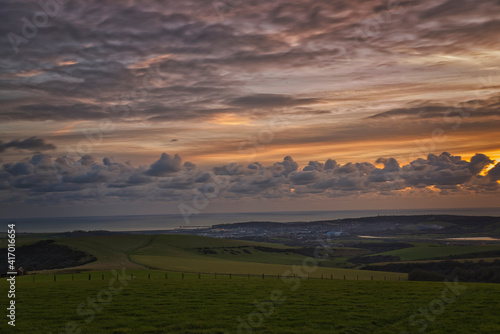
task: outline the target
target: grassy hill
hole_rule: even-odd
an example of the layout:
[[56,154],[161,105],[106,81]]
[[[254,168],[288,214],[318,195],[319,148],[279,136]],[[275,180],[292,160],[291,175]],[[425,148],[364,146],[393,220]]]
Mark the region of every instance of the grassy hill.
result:
[[[89,253],[97,257],[97,261],[73,268],[77,270],[102,270],[110,268],[144,269],[151,268],[169,271],[218,273],[282,275],[294,266],[298,267],[303,265],[304,259],[313,256],[313,249],[305,249],[301,247],[293,247],[276,244],[248,241],[212,238],[186,235],[114,235],[112,236],[97,236],[78,238],[57,239],[57,243],[69,246]],[[406,279],[406,274],[401,274],[363,271],[339,268],[333,268],[337,265],[334,259],[327,259],[318,263],[318,268],[308,269],[311,276],[331,276],[340,277],[346,275],[346,279],[370,279],[373,274],[375,279]],[[345,247],[332,250],[335,255],[350,255],[365,254],[367,250]]]
[[[122,284],[110,280],[112,275],[106,271],[104,281],[100,279],[101,273],[92,273],[97,280],[86,280],[86,274],[71,281],[71,275],[58,277],[55,283],[50,276],[36,276],[35,282],[28,276],[17,278],[17,321],[15,329],[2,325],[2,333],[38,333],[42,327],[45,333],[66,333],[65,326],[86,333],[136,334],[149,333],[220,334],[241,333],[336,334],[361,333],[416,333],[425,325],[425,333],[496,333],[500,331],[500,310],[497,299],[500,292],[500,285],[469,283],[464,285],[455,299],[436,312],[432,313],[447,286],[442,282],[426,282],[315,280],[293,280],[219,277],[187,275],[183,280],[179,274],[169,274],[168,280],[158,273],[149,280],[145,271],[133,271],[134,280],[128,280],[122,290],[108,295],[110,284],[118,288]],[[7,282],[2,279],[1,286],[7,290]],[[423,315],[421,310],[427,313],[428,319]],[[446,297],[452,296],[448,290]]]
[[111,268],[115,268],[119,269],[123,267],[130,269],[145,269],[145,266],[132,262],[129,258],[129,254],[133,253],[136,249],[143,247],[149,243],[152,237],[148,235],[113,235],[109,236],[95,236],[76,238],[70,238],[60,239],[55,242],[69,246],[89,253],[93,255],[97,258],[96,262],[91,263],[74,268],[86,270],[105,270]]
[[[72,268],[76,270],[105,270],[111,268],[144,269],[151,268],[168,271],[253,274],[277,275],[289,270],[291,266],[301,266],[305,258],[313,256],[314,248],[287,246],[281,244],[229,239],[213,238],[190,235],[133,235],[129,234],[111,235],[93,235],[82,237],[65,237],[57,235],[30,235],[19,237],[19,245],[27,245],[49,237],[55,239],[55,244],[66,246],[79,251],[83,251],[96,257],[96,261]],[[416,243],[411,247],[377,253],[377,249],[383,250],[384,246],[394,244],[394,242],[365,241],[361,242],[352,242],[350,247],[330,247],[332,257],[319,262],[317,268],[309,274],[320,276],[340,275],[369,277],[373,275],[378,278],[384,276],[398,279],[401,274],[375,273],[346,269],[355,265],[349,263],[349,259],[359,258],[364,259],[374,256],[391,256],[400,261],[409,261],[453,257],[471,257],[475,254],[485,254],[493,252],[500,252],[500,245],[451,245],[424,243]],[[18,264],[22,265],[22,258],[18,258]],[[348,246],[350,242],[344,242]]]
[[[311,249],[259,242],[180,235],[93,235],[95,236],[57,238],[54,243],[97,256],[97,261],[65,270],[40,272],[36,275],[18,277],[16,287],[17,329],[1,327],[1,333],[36,333],[40,328],[49,333],[112,333],[179,333],[204,334],[255,333],[319,334],[380,333],[416,333],[425,325],[425,333],[494,333],[500,331],[500,311],[496,297],[500,292],[500,284],[460,283],[460,293],[452,302],[444,303],[443,309],[433,314],[448,286],[445,282],[407,282],[407,274],[337,268],[333,267],[339,260],[367,254],[367,248],[349,247],[336,247],[331,249],[334,257],[312,266]],[[472,254],[485,250],[484,246],[439,246],[428,244],[417,244],[413,247],[386,252],[417,258],[448,254]],[[283,274],[298,270],[309,274],[309,279],[283,279]],[[41,239],[36,236],[30,235],[30,244]],[[110,287],[120,287],[124,281],[123,290],[111,291]],[[221,275],[222,273],[245,274],[245,276]],[[7,282],[3,279],[1,284],[7,290]],[[425,317],[421,310],[432,313]],[[260,274],[273,275],[261,278]]]
[[[97,235],[85,233],[47,234],[41,235],[33,234],[18,237],[19,245],[26,245],[48,238],[55,239],[55,244],[65,246],[77,251],[82,251],[96,257],[96,261],[67,269],[74,272],[79,271],[118,269],[125,268],[130,270],[153,269],[168,271],[203,273],[217,273],[282,275],[291,269],[303,266],[305,260],[313,256],[314,248],[244,240],[213,238],[191,235],[127,234],[109,235],[102,231]],[[359,269],[370,263],[413,261],[427,261],[431,259],[466,258],[490,258],[498,257],[500,245],[483,245],[479,244],[459,245],[447,245],[443,243],[424,243],[420,242],[404,243],[395,241],[365,240],[342,240],[343,245],[329,248],[331,257],[318,262],[316,267],[301,272],[314,277],[346,277],[346,279],[386,279],[393,280],[406,279],[407,273],[374,272]],[[23,265],[23,258],[19,257],[17,265]]]

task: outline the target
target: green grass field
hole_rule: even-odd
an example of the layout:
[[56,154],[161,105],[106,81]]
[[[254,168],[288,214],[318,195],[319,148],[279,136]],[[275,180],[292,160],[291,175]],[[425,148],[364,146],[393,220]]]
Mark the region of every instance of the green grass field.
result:
[[[112,268],[119,269],[124,267],[133,270],[144,269],[148,268],[179,272],[226,273],[261,275],[281,275],[291,270],[292,266],[300,267],[304,265],[315,268],[309,270],[310,275],[315,277],[328,276],[341,277],[345,275],[347,279],[373,279],[406,280],[407,275],[399,273],[376,272],[340,268],[336,268],[339,261],[345,261],[346,257],[341,255],[352,254],[350,255],[364,254],[366,250],[344,247],[333,250],[334,254],[341,257],[325,259],[316,263],[303,262],[309,257],[296,253],[282,251],[297,248],[278,244],[226,239],[221,239],[184,235],[115,235],[113,236],[97,236],[78,238],[57,239],[56,243],[88,252],[97,257],[97,261],[73,268],[72,270],[103,270]],[[266,247],[265,251],[258,247]]]
[[[303,266],[307,256],[293,252],[297,248],[274,243],[266,243],[228,239],[222,239],[185,235],[111,235],[56,239],[56,243],[69,246],[92,254],[97,257],[97,261],[70,269],[76,271],[101,270],[126,268],[130,270],[153,269],[178,272],[251,274],[282,275],[290,270],[292,266]],[[406,279],[406,274],[347,269],[352,265],[347,262],[349,257],[367,254],[365,249],[338,247],[332,249],[333,257],[320,261],[309,275],[317,277],[326,276],[342,277],[345,275],[347,279],[361,279],[390,280]],[[402,261],[424,260],[452,255],[464,255],[500,249],[500,245],[469,245],[465,246],[416,243],[414,247],[381,253],[378,255],[395,255],[400,257]],[[32,235],[20,238],[21,243],[33,242],[44,236]],[[54,271],[42,271],[42,273],[51,273]]]
[[500,251],[500,245],[468,245],[464,246],[448,245],[417,245],[419,246],[376,254],[377,255],[392,255],[399,256],[402,261],[420,260],[458,255],[465,255],[489,251]]
[[[270,333],[330,334],[335,333],[416,333],[426,323],[425,333],[496,333],[500,331],[499,285],[487,284],[466,284],[454,301],[436,310],[436,300],[440,300],[446,285],[441,282],[310,280],[291,279],[227,277],[199,276],[186,274],[183,280],[180,274],[170,273],[167,280],[162,272],[142,271],[125,271],[127,279],[132,272],[135,280],[127,280],[122,290],[118,291],[123,284],[118,281],[110,281],[114,276],[109,272],[92,272],[92,281],[88,281],[88,273],[82,274],[58,276],[55,283],[51,275],[35,275],[35,283],[32,276],[18,277],[16,289],[17,320],[15,331],[4,324],[0,325],[1,333],[77,333],[78,328],[83,333]],[[427,313],[428,319],[418,313],[420,309]],[[2,288],[7,288],[6,280],[2,280]],[[116,290],[111,292],[110,283]],[[66,332],[65,326],[72,330]]]
[[[60,238],[56,235],[24,235],[18,238],[18,246],[33,243],[48,237],[54,237],[56,243],[87,252],[97,257],[97,261],[74,268],[78,270],[105,270],[111,268],[144,269],[152,268],[173,271],[200,272],[224,272],[262,274],[277,274],[292,265],[300,265],[306,256],[292,251],[282,251],[297,248],[276,243],[265,243],[239,240],[211,238],[187,235],[118,235]],[[318,273],[333,274],[344,268],[351,268],[356,267],[347,260],[355,256],[392,255],[399,256],[402,261],[410,261],[457,256],[474,257],[470,254],[492,251],[500,251],[500,245],[448,245],[414,242],[414,247],[368,255],[366,249],[343,247],[332,248],[333,256],[321,262]],[[379,241],[364,241],[362,242],[381,242]],[[333,272],[330,268],[336,268]]]
[[[97,257],[97,261],[73,268],[43,271],[33,275],[18,277],[16,288],[17,321],[15,331],[5,323],[0,326],[0,333],[217,333],[287,333],[291,334],[376,333],[427,333],[500,333],[500,309],[498,299],[500,285],[473,283],[465,283],[466,288],[451,303],[443,302],[443,296],[451,297],[445,282],[407,282],[407,274],[337,268],[338,264],[352,256],[367,254],[366,250],[346,247],[331,248],[335,257],[316,262],[312,257],[296,253],[297,248],[276,244],[180,235],[114,235],[56,239],[56,243],[88,252]],[[382,253],[397,255],[406,261],[500,249],[500,246],[442,246],[419,243],[415,247]],[[44,237],[31,235],[20,243],[29,244]],[[284,279],[283,274],[292,277],[295,272],[297,278]],[[7,289],[7,282],[2,279],[2,285]]]

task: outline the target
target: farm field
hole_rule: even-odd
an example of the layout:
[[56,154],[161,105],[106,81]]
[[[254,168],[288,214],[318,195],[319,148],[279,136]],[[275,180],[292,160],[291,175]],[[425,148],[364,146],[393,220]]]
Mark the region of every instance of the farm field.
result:
[[[317,261],[313,259],[313,248],[286,246],[282,244],[230,239],[225,239],[188,235],[126,235],[103,235],[83,237],[59,238],[55,235],[55,243],[86,252],[95,256],[97,261],[66,269],[66,271],[93,271],[125,268],[129,270],[137,270],[152,269],[177,272],[250,274],[255,275],[282,275],[290,270],[294,266],[313,266],[308,273],[312,276],[339,277],[346,275],[346,279],[361,279],[390,280],[405,280],[408,274],[358,270],[360,266],[349,262],[349,259],[358,256],[367,257],[379,255],[399,256],[400,260],[393,263],[409,261],[427,261],[433,258],[446,258],[450,256],[469,258],[485,258],[483,254],[494,251],[500,251],[500,245],[449,245],[425,243],[414,243],[414,247],[369,254],[370,250],[353,247],[329,247],[330,254],[328,258]],[[20,245],[33,243],[49,236],[45,235],[29,235],[20,237]],[[60,268],[53,270],[38,270],[39,273],[61,272]],[[377,241],[367,241],[367,245],[384,244]],[[355,242],[347,241],[347,244],[359,245]],[[388,263],[382,259],[381,263]]]
[[[153,268],[173,271],[196,272],[224,273],[247,274],[284,275],[288,273],[293,276],[291,265],[270,264],[253,262],[241,262],[226,260],[220,260],[216,259],[208,260],[192,258],[183,258],[164,256],[132,256],[133,260]],[[347,279],[371,279],[372,275],[375,280],[383,280],[386,278],[389,280],[399,280],[400,278],[406,280],[408,274],[375,271],[321,267],[315,267],[306,265],[303,269],[299,269],[303,274],[296,275],[306,277],[307,271],[311,271],[310,276],[318,278],[322,275],[329,278],[331,274],[335,277],[342,277],[345,275]],[[300,267],[300,263],[297,263],[296,267]]]
[[425,245],[421,246],[420,245],[414,247],[385,252],[375,255],[388,255],[399,256],[402,261],[421,260],[458,255],[462,255],[486,252],[491,251],[500,251],[500,245],[466,245],[462,246],[452,245]]
[[[433,315],[430,310],[441,297],[446,285],[442,282],[356,281],[304,279],[249,278],[221,276],[216,278],[208,275],[201,276],[186,274],[183,280],[180,274],[170,273],[167,280],[162,272],[146,271],[127,271],[121,277],[124,283],[114,279],[114,274],[107,272],[92,272],[92,281],[87,279],[88,273],[72,275],[59,275],[54,283],[52,275],[35,275],[35,283],[32,276],[18,277],[16,298],[17,318],[15,331],[8,329],[5,333],[37,333],[43,328],[43,333],[66,333],[65,326],[71,329],[70,333],[123,333],[312,333],[415,333],[426,325],[425,333],[492,333],[500,331],[500,310],[497,297],[500,292],[500,286],[492,284],[460,283],[456,298]],[[420,309],[427,310],[427,319],[418,313]],[[7,286],[6,280],[2,280],[3,289]],[[111,292],[110,286],[121,291]],[[128,279],[130,274],[135,275],[133,280]],[[448,290],[447,297],[454,296]]]
[[[346,276],[346,279],[372,279],[384,279],[393,280],[406,279],[407,275],[398,273],[374,272],[350,269],[335,268],[337,261],[346,257],[321,260],[316,263],[303,263],[307,256],[293,252],[297,247],[286,246],[278,244],[183,235],[118,235],[116,236],[96,236],[80,238],[74,238],[56,239],[56,243],[87,252],[97,257],[97,261],[73,268],[71,270],[102,270],[112,268],[119,269],[124,267],[133,270],[149,268],[181,272],[195,272],[220,273],[281,275],[286,272],[291,270],[292,266],[309,266],[314,268],[308,269],[311,276],[321,277],[321,275],[332,277]],[[343,247],[339,249],[332,249],[335,255],[355,254],[363,254],[367,251],[354,248]]]
[[[243,240],[213,238],[189,235],[137,235],[124,234],[120,235],[93,235],[82,237],[65,237],[57,235],[27,235],[19,238],[19,245],[26,245],[50,238],[56,243],[94,255],[98,260],[74,267],[35,271],[34,275],[18,276],[16,289],[17,327],[15,333],[38,333],[42,327],[44,333],[276,333],[343,333],[420,333],[492,333],[500,331],[500,306],[496,297],[500,292],[500,285],[479,283],[459,283],[459,294],[445,303],[442,296],[451,296],[445,282],[408,282],[408,273],[360,270],[363,266],[349,262],[350,258],[378,255],[397,255],[404,261],[426,261],[430,258],[452,256],[466,257],[500,250],[500,245],[450,245],[414,242],[412,247],[383,252],[376,249],[391,249],[391,242],[351,240],[336,242],[328,250],[331,256],[323,260],[314,258],[314,248]],[[344,264],[355,268],[346,270]]]

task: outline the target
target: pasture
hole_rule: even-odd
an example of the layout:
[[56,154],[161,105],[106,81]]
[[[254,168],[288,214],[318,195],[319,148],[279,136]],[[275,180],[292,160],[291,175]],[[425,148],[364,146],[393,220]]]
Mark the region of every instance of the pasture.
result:
[[[298,269],[294,271],[297,276],[304,276],[308,274],[315,277],[328,277],[354,279],[362,279],[391,280],[406,280],[407,274],[336,268],[338,258],[332,257],[322,260],[314,260],[312,250],[310,256],[298,253],[301,247],[292,247],[279,244],[183,235],[114,235],[112,236],[97,236],[78,238],[57,239],[56,243],[69,246],[92,254],[97,257],[97,261],[73,268],[71,270],[103,270],[111,268],[120,269],[124,267],[131,270],[150,269],[179,272],[206,273],[224,273],[262,275],[281,275],[298,267],[308,267],[307,271]],[[355,255],[364,254],[366,250],[344,247],[330,249],[333,255],[344,259],[347,254]]]
[[[303,333],[307,334],[358,333],[416,333],[425,326],[425,333],[492,333],[500,331],[499,285],[470,283],[461,284],[455,299],[450,289],[445,293],[448,300],[441,309],[435,308],[448,286],[442,282],[364,281],[301,279],[284,279],[254,277],[204,276],[170,273],[166,280],[163,272],[139,271],[119,271],[120,279],[116,280],[116,272],[92,272],[92,280],[88,280],[88,273],[59,275],[54,283],[53,275],[35,275],[35,283],[32,276],[18,277],[16,297],[17,315],[16,328],[1,331],[7,333],[114,333],[215,333]],[[6,281],[2,280],[2,284],[6,289]],[[135,277],[129,280],[130,273]]]
[[[339,268],[334,266],[350,257],[366,255],[366,249],[343,247],[328,248],[332,256],[324,260],[315,259],[307,248],[286,246],[279,244],[179,235],[108,235],[73,238],[55,238],[56,243],[93,254],[97,261],[71,268],[38,271],[35,275],[17,277],[16,292],[16,329],[2,324],[2,332],[9,333],[69,333],[211,333],[215,334],[250,333],[328,334],[337,333],[443,333],[491,333],[500,331],[499,284],[459,283],[460,288],[443,282],[407,282],[407,274]],[[450,255],[469,254],[499,249],[499,246],[452,246],[419,244],[414,247],[388,252],[407,260]],[[38,241],[41,237],[31,235],[22,243],[27,244]],[[7,282],[3,279],[1,284],[7,288]],[[458,293],[452,294],[453,286]]]
[[402,249],[376,254],[377,255],[390,255],[399,256],[402,261],[422,260],[426,259],[439,258],[451,256],[461,255],[463,256],[477,253],[481,253],[495,251],[500,251],[500,245],[446,245],[428,244],[426,245],[418,245],[414,247]]

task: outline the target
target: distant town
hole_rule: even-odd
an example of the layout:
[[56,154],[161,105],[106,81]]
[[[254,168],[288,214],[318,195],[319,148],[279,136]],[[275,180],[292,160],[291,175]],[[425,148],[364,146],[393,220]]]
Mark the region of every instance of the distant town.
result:
[[403,239],[429,235],[438,238],[442,238],[444,243],[446,238],[470,235],[476,236],[481,235],[496,236],[490,240],[495,242],[495,238],[500,237],[500,233],[493,231],[489,228],[498,222],[498,217],[455,216],[451,215],[424,215],[420,216],[382,216],[359,218],[353,218],[323,221],[286,223],[266,222],[250,222],[214,225],[210,227],[195,226],[191,227],[182,226],[176,229],[163,232],[171,234],[186,234],[220,238],[228,238],[275,242],[282,242],[301,245],[315,243],[319,240],[330,239],[350,239],[359,237],[366,238],[392,238]]

